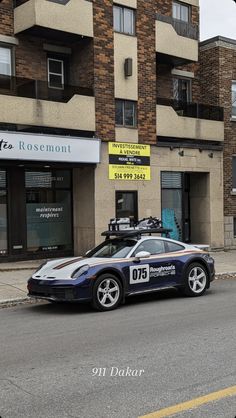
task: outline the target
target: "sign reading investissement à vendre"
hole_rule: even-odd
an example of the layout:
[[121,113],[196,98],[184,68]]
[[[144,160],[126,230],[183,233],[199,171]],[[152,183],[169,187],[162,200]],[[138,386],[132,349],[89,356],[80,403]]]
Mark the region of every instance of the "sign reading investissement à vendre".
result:
[[43,161],[85,163],[100,163],[100,140],[92,138],[80,138],[70,137],[29,134],[13,132],[0,132],[0,159],[26,160],[37,161]]
[[151,179],[150,166],[150,145],[129,143],[109,142],[109,179],[114,180],[140,180],[147,181]]

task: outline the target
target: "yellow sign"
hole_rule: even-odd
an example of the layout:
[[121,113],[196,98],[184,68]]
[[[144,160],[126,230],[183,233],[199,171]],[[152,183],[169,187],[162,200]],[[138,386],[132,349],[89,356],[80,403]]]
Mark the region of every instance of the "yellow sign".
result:
[[141,180],[146,181],[151,179],[150,168],[150,145],[136,144],[127,143],[109,142],[109,180]]
[[126,155],[145,156],[150,157],[150,145],[137,144],[129,143],[109,142],[109,155]]

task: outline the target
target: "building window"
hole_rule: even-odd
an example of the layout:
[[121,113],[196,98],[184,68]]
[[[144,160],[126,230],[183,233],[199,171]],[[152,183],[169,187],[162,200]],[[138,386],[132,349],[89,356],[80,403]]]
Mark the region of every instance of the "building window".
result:
[[191,101],[192,97],[192,87],[191,80],[187,79],[173,78],[173,99],[179,101],[186,103],[192,102]]
[[49,58],[48,59],[48,86],[51,88],[60,89],[64,89],[64,61],[59,59]]
[[136,118],[137,110],[137,103],[133,101],[123,100],[116,100],[115,105],[115,122],[117,126],[134,127],[136,127],[137,121],[137,116]]
[[5,47],[0,47],[0,74],[3,75],[11,76],[12,74],[12,52],[11,48]]
[[136,222],[138,219],[138,206],[137,191],[116,191],[116,217],[119,218],[129,217],[133,217]]
[[186,23],[190,22],[190,6],[174,1],[173,4],[172,15],[174,19],[179,20]]
[[232,84],[232,116],[235,117],[236,117],[236,81],[233,81]]
[[135,14],[134,10],[128,8],[117,6],[113,6],[113,26],[115,31],[126,34],[131,35],[135,35]]

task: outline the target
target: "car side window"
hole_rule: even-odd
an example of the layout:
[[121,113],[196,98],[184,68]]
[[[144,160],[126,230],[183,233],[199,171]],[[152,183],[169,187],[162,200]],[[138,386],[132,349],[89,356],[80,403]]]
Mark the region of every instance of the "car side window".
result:
[[137,248],[134,253],[135,256],[138,252],[144,251],[148,252],[152,255],[164,253],[165,251],[165,247],[164,242],[165,241],[152,239],[152,240],[143,241]]
[[170,252],[176,252],[184,250],[184,247],[180,245],[173,242],[167,241],[166,242],[167,250],[165,251]]

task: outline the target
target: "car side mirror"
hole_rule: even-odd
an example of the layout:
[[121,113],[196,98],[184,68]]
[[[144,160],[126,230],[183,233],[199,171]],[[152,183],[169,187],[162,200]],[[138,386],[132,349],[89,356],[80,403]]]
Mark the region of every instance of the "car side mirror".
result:
[[138,252],[135,256],[135,259],[136,261],[140,261],[140,259],[147,258],[148,258],[152,255],[148,252],[146,251],[142,251]]

